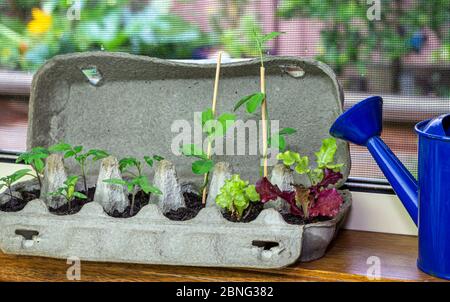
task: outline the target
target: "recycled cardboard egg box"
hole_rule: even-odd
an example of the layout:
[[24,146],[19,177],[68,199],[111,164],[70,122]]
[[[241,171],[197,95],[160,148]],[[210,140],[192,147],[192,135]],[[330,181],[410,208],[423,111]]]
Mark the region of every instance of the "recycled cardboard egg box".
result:
[[[193,112],[199,112],[211,106],[215,64],[185,63],[118,53],[95,52],[58,56],[47,62],[35,75],[32,86],[29,117],[28,148],[39,146],[47,147],[60,141],[106,150],[118,157],[159,154],[174,163],[181,182],[201,183],[201,177],[193,176],[190,165],[191,160],[174,153],[172,143],[179,133],[175,121],[191,125],[195,122]],[[168,220],[153,203],[145,207],[133,218],[123,219],[109,217],[96,201],[84,206],[78,215],[58,216],[49,213],[43,201],[34,200],[18,213],[0,213],[0,247],[5,253],[45,256],[59,258],[76,256],[83,260],[159,264],[240,267],[283,267],[298,261],[309,261],[321,257],[336,234],[351,204],[351,195],[344,190],[345,201],[339,214],[332,220],[301,226],[287,224],[279,213],[272,209],[266,209],[252,223],[233,223],[224,219],[217,208],[205,208],[192,220],[182,222]],[[332,70],[321,62],[291,57],[270,57],[265,59],[267,96],[271,120],[279,121],[281,127],[297,128],[297,133],[287,138],[287,148],[313,158],[323,139],[329,137],[328,130],[332,123],[342,111],[343,95]],[[256,59],[222,65],[217,112],[230,112],[238,99],[259,90],[259,63]],[[242,178],[254,183],[260,176],[258,155],[217,155],[219,161],[230,162]],[[350,164],[348,144],[339,140],[336,161],[345,164],[342,183],[348,177]],[[237,116],[245,122],[256,118],[239,109]],[[98,169],[92,168],[88,179],[92,186],[95,181]],[[75,166],[68,164],[68,171],[75,172]],[[145,170],[150,177],[153,172]],[[248,139],[245,148],[249,150]]]

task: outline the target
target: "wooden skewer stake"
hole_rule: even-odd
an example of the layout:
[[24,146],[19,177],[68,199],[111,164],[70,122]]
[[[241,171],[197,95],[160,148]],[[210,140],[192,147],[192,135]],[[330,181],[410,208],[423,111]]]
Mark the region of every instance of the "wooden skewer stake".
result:
[[[222,52],[219,52],[218,55],[217,59],[216,72],[215,79],[213,96],[212,107],[213,116],[217,115],[216,114],[216,108],[218,92],[221,65],[222,57]],[[210,173],[206,173],[204,177],[204,183],[205,185],[203,189],[202,200],[202,204],[205,205],[206,203],[207,186],[206,185],[208,180],[209,174]],[[208,143],[207,156],[209,160],[211,157],[212,143],[210,140]]]
[[[268,160],[267,156],[268,146],[267,140],[268,136],[267,129],[267,107],[266,98],[264,98],[264,99],[261,106],[262,118],[262,125],[263,153],[263,162],[264,168],[263,173],[264,177],[268,177]],[[260,67],[261,93],[265,93],[265,68],[266,67],[262,66]]]

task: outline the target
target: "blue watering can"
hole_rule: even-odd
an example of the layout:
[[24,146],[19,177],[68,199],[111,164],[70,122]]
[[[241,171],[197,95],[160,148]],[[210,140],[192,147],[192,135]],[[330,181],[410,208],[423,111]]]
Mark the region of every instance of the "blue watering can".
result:
[[411,217],[418,227],[419,233],[419,252],[417,266],[425,273],[446,279],[450,279],[450,114],[444,115],[431,120],[424,121],[417,124],[415,129],[419,137],[418,182],[380,138],[382,127],[382,107],[383,101],[381,97],[375,96],[366,99],[355,105],[340,116],[331,127],[330,134],[335,137],[349,141],[358,145],[366,146],[390,183]]

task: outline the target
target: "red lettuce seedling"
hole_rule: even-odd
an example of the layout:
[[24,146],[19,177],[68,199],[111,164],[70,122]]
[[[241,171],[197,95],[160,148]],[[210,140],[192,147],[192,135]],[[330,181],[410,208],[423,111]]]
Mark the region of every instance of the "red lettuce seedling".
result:
[[294,191],[281,191],[278,186],[273,184],[265,177],[261,178],[256,184],[256,190],[260,197],[262,203],[266,203],[278,199],[276,198],[281,198],[289,203],[290,207],[291,213],[298,216],[303,216],[302,212],[297,206],[295,202],[295,198],[296,192]]
[[320,216],[333,217],[337,215],[340,207],[343,202],[342,196],[339,193],[335,188],[327,189],[320,192],[315,200],[315,203],[313,207],[309,209],[309,217],[315,217]]
[[277,158],[282,161],[289,168],[294,167],[294,170],[299,174],[307,176],[310,182],[310,186],[294,185],[295,191],[291,192],[282,191],[276,186],[270,183],[268,179],[264,178],[258,182],[256,188],[263,202],[274,200],[279,197],[289,203],[290,207],[291,213],[295,215],[305,217],[306,219],[319,216],[333,217],[338,213],[340,205],[343,203],[343,198],[335,188],[329,188],[343,178],[340,170],[343,164],[334,164],[334,157],[337,149],[337,145],[334,138],[324,139],[320,151],[316,153],[315,152],[317,167],[313,168],[309,165],[309,158],[298,153],[289,151],[279,154]]
[[261,198],[261,202],[265,203],[276,199],[279,197],[285,200],[290,200],[294,198],[295,196],[295,192],[287,191],[281,191],[277,185],[274,185],[265,177],[261,179],[256,183],[256,190],[260,196]]

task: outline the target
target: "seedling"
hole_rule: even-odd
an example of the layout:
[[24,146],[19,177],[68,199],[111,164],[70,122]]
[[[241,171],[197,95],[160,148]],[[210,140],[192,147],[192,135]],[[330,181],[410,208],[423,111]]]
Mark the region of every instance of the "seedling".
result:
[[[132,195],[130,214],[132,217],[134,214],[135,198],[139,188],[140,189],[147,194],[151,193],[161,195],[162,193],[159,189],[150,183],[147,176],[143,175],[142,170],[142,163],[138,159],[131,157],[120,159],[119,164],[119,169],[122,174],[127,174],[131,177],[129,180],[117,179],[109,179],[102,181],[106,183],[124,186],[126,187],[128,192]],[[152,156],[154,157],[146,156],[144,157],[144,161],[151,167],[153,167],[154,161],[159,161],[164,159],[163,157],[156,155]],[[130,170],[134,168],[135,171]]]
[[274,200],[279,197],[287,201],[290,205],[292,214],[305,217],[307,219],[311,217],[322,216],[332,217],[336,215],[343,200],[335,188],[328,188],[334,185],[343,177],[340,171],[344,164],[336,164],[334,157],[337,150],[336,140],[333,138],[324,139],[319,151],[315,153],[316,157],[316,167],[310,166],[310,162],[308,156],[302,156],[298,153],[290,151],[278,154],[277,158],[283,162],[286,167],[293,168],[299,175],[306,175],[310,183],[309,187],[293,184],[295,191],[291,192],[286,191],[282,192],[278,187],[270,183],[268,179],[264,178],[257,183],[256,188],[263,202]]
[[284,151],[286,144],[284,136],[295,133],[297,131],[292,128],[285,128],[277,133],[273,133],[271,137],[269,137],[270,130],[269,115],[267,109],[267,99],[265,85],[265,76],[264,57],[263,52],[266,47],[266,43],[282,34],[279,32],[273,32],[263,35],[259,34],[254,29],[254,38],[260,59],[260,69],[261,87],[260,92],[254,93],[244,97],[235,104],[234,111],[235,111],[245,104],[248,113],[252,114],[259,108],[261,108],[263,149],[263,176],[267,178],[268,172],[268,147],[272,146]]
[[[217,118],[215,118],[211,108],[209,108],[202,112],[202,120],[201,122],[203,131],[207,136],[209,147],[214,141],[214,140],[225,135],[229,128],[234,124],[236,117],[234,114],[228,113],[224,113]],[[182,154],[188,157],[193,157],[198,159],[192,163],[192,173],[199,175],[206,175],[202,186],[202,191],[204,191],[208,184],[209,180],[208,176],[215,164],[211,157],[211,153],[209,156],[199,147],[193,144],[182,145],[181,152]]]
[[76,198],[82,199],[84,200],[88,198],[85,194],[76,191],[76,186],[78,182],[79,178],[78,176],[69,176],[62,186],[55,191],[48,194],[50,196],[61,196],[65,198],[67,200],[69,211],[70,213],[72,206],[72,201]]
[[239,175],[235,174],[229,179],[225,181],[225,185],[220,189],[220,194],[216,198],[216,203],[221,207],[227,210],[239,221],[240,221],[244,212],[252,203],[256,203],[260,201],[260,196],[256,190],[254,185],[249,185],[249,181],[243,181]]
[[307,175],[311,186],[315,186],[323,180],[326,170],[337,172],[343,167],[343,164],[334,164],[334,158],[337,148],[336,140],[333,138],[330,138],[323,140],[322,145],[319,151],[315,153],[316,157],[316,168],[311,167],[307,156],[300,156],[300,154],[295,152],[289,151],[284,152],[277,155],[277,159],[282,161],[285,166],[290,167],[295,166],[294,170],[301,175]]
[[85,192],[88,192],[87,179],[86,175],[88,174],[89,165],[87,167],[87,161],[90,156],[93,162],[103,159],[109,156],[107,152],[103,150],[95,149],[88,150],[86,153],[82,153],[83,149],[83,146],[72,146],[69,144],[62,142],[57,144],[50,147],[49,150],[51,152],[64,152],[64,158],[69,158],[73,157],[79,166],[81,171],[81,176],[83,180],[84,188]]
[[19,180],[27,175],[33,175],[29,173],[33,171],[29,169],[22,169],[17,171],[12,174],[2,178],[0,178],[0,190],[6,187],[8,191],[7,195],[8,194],[12,199],[13,195],[12,190],[12,185]]
[[32,167],[36,175],[35,176],[38,181],[40,189],[42,186],[42,179],[45,167],[45,159],[49,156],[49,152],[46,148],[40,147],[35,147],[29,152],[22,153],[17,159],[15,163],[20,163],[22,162]]
[[230,113],[224,113],[216,119],[216,108],[218,92],[218,87],[220,75],[221,61],[222,53],[219,52],[218,56],[214,86],[214,91],[213,95],[212,108],[209,108],[202,112],[202,119],[201,121],[203,132],[207,134],[208,140],[208,144],[207,153],[205,154],[202,149],[192,144],[184,145],[180,151],[185,155],[195,157],[199,159],[192,164],[192,170],[194,174],[204,175],[204,180],[201,191],[202,191],[202,204],[206,204],[207,188],[209,180],[209,174],[214,166],[214,161],[211,160],[212,145],[215,139],[224,135],[230,126],[235,122],[236,116]]

